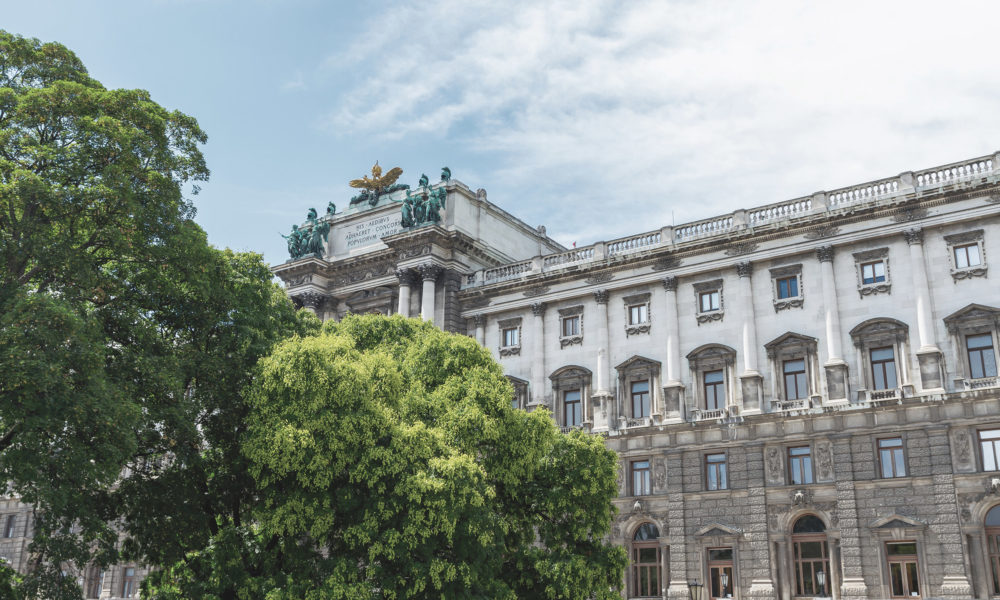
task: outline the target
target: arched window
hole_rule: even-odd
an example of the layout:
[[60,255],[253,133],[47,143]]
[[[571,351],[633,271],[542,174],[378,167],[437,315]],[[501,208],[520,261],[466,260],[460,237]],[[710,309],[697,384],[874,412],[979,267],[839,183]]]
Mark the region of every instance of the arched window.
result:
[[633,535],[632,554],[632,597],[660,597],[660,591],[661,573],[660,569],[661,559],[658,539],[660,534],[658,528],[652,523],[642,523]]
[[1000,504],[990,509],[987,514],[985,520],[985,524],[989,558],[991,566],[992,584],[992,593],[995,595],[1000,594]]
[[817,516],[809,514],[801,517],[793,524],[792,539],[795,579],[795,595],[808,597],[828,595],[833,583],[830,578],[829,555],[825,524]]

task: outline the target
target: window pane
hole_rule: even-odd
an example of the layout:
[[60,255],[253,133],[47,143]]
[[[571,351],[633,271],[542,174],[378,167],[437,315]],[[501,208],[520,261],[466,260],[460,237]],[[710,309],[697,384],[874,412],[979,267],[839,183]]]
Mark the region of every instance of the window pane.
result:
[[884,347],[886,348],[871,349],[871,357],[872,361],[877,361],[892,360],[894,357],[893,347]]
[[905,542],[903,543],[891,543],[887,544],[887,554],[891,556],[897,556],[916,555],[916,542]]
[[979,248],[978,244],[974,244],[966,247],[968,259],[968,265],[973,266],[980,265],[981,263]]
[[891,588],[891,594],[894,596],[902,596],[904,593],[903,586],[902,563],[890,563],[889,565]]
[[716,549],[710,549],[708,552],[710,561],[716,561],[733,560],[733,553],[732,548],[718,548]]
[[965,247],[960,246],[954,249],[956,268],[964,268],[969,266],[969,258]]
[[631,387],[633,394],[649,391],[649,381],[635,381],[637,382],[632,382]]
[[815,541],[811,542],[799,542],[800,556],[802,558],[823,558],[823,546],[824,542],[820,541]]
[[894,451],[895,477],[906,477],[906,472],[903,453],[901,448]]
[[916,562],[905,562],[907,576],[909,587],[910,595],[919,594],[919,588]]
[[721,383],[723,380],[723,371],[720,370],[716,371],[709,371],[704,373],[704,379],[705,383]]

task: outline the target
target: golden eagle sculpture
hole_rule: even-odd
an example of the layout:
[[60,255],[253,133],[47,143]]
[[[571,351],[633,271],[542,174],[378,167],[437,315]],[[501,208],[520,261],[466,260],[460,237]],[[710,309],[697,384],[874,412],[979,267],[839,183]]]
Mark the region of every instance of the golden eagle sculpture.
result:
[[404,171],[399,166],[391,169],[383,175],[381,168],[377,161],[371,170],[371,178],[367,175],[360,179],[350,180],[349,186],[362,189],[362,193],[352,198],[350,203],[352,206],[361,202],[368,201],[370,205],[374,206],[382,195],[388,194],[403,189],[409,189],[409,185],[395,184]]

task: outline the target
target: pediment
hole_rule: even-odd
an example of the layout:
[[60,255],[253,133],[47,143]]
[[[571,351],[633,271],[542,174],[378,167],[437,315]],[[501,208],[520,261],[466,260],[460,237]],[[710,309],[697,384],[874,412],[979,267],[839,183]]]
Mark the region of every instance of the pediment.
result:
[[1000,325],[1000,308],[974,303],[968,305],[942,319],[951,332],[963,325],[972,325],[989,324]]
[[583,378],[588,379],[592,376],[592,372],[588,369],[584,367],[575,365],[568,365],[557,370],[550,375],[550,379],[554,381],[578,378]]
[[620,371],[644,367],[658,369],[660,368],[661,362],[637,355],[635,355],[615,367],[616,370]]
[[889,318],[876,318],[867,320],[853,328],[849,333],[853,337],[866,336],[887,333],[907,333],[908,327],[904,322]]
[[876,520],[870,526],[871,529],[888,529],[911,528],[922,528],[927,527],[925,523],[914,518],[896,514],[893,514]]
[[697,348],[688,354],[685,358],[692,359],[727,358],[733,358],[736,353],[734,349],[720,344],[707,344]]
[[720,523],[711,523],[711,524],[704,526],[695,533],[696,537],[717,537],[738,536],[742,535],[742,531],[740,529],[731,527]]
[[818,340],[813,337],[793,332],[786,332],[786,333],[765,344],[765,348],[769,351],[775,350],[787,346],[803,346],[811,348],[815,348],[817,344]]

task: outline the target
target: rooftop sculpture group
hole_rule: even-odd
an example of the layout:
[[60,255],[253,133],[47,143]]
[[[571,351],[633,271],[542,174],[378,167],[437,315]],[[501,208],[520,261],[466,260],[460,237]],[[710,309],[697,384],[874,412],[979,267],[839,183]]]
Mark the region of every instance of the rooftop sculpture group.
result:
[[[292,259],[301,258],[308,255],[312,255],[321,258],[324,250],[324,242],[331,228],[329,220],[319,221],[317,212],[315,208],[310,208],[307,214],[307,223],[301,228],[293,224],[291,234],[281,236],[287,240],[289,254]],[[327,209],[327,217],[333,216],[336,209],[334,202],[329,202]]]
[[[370,176],[350,181],[351,187],[363,189],[361,193],[350,200],[351,207],[366,201],[374,207],[382,196],[401,190],[406,190],[406,196],[402,201],[400,225],[404,228],[410,228],[439,223],[441,219],[441,210],[446,208],[447,191],[443,185],[432,190],[427,174],[422,174],[415,192],[410,190],[410,185],[395,183],[403,171],[397,166],[383,175],[381,168],[376,161]],[[290,258],[294,260],[310,255],[322,258],[326,239],[331,229],[331,222],[336,210],[335,203],[329,202],[325,218],[321,222],[315,208],[310,208],[304,226],[293,225],[290,235],[281,235],[287,241]],[[451,182],[452,172],[446,165],[441,171],[441,183]]]

